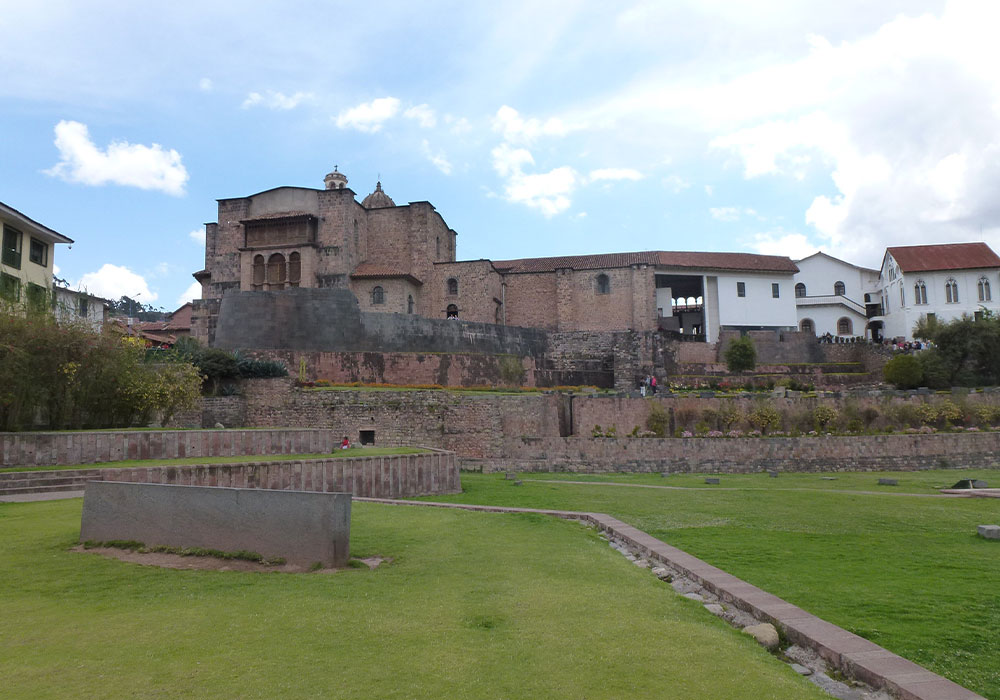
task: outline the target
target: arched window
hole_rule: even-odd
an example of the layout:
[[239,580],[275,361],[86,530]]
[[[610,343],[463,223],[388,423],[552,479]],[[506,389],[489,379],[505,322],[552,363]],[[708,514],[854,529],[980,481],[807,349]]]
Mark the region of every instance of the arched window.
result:
[[407,314],[414,314],[414,301],[412,295],[408,295],[407,302]]
[[802,298],[806,297],[806,285],[800,282],[795,284],[794,290],[796,298]]
[[458,319],[458,307],[454,304],[449,304],[446,309],[446,317],[450,319]]
[[979,301],[991,301],[991,294],[990,283],[986,277],[981,277],[978,282],[978,293]]
[[845,285],[843,281],[837,281],[834,285],[834,295],[842,296],[846,294],[846,289]]
[[610,294],[610,281],[608,275],[602,273],[597,276],[596,281],[596,290],[598,294]]
[[252,282],[252,290],[262,290],[265,282],[266,274],[266,267],[265,260],[263,255],[258,254],[253,259]]
[[918,280],[914,286],[914,303],[918,305],[926,305],[927,303],[926,285],[922,280]]
[[951,278],[946,281],[946,303],[959,303],[958,289],[956,279]]
[[280,290],[284,288],[284,284],[286,280],[286,262],[284,256],[278,253],[274,253],[268,258],[267,267],[267,278],[268,288],[272,290]]
[[453,296],[458,294],[458,282],[456,278],[449,278],[447,281],[447,294]]
[[376,305],[385,304],[385,297],[383,288],[380,286],[375,286],[372,290],[371,294],[372,304]]
[[288,262],[288,283],[289,287],[297,287],[300,285],[301,271],[301,260],[299,252],[293,252],[289,255]]
[[803,319],[800,323],[800,331],[804,333],[809,333],[815,335],[815,326],[813,320],[806,318],[808,319]]
[[840,336],[848,336],[853,334],[853,325],[851,319],[847,317],[841,317],[837,323],[837,334]]

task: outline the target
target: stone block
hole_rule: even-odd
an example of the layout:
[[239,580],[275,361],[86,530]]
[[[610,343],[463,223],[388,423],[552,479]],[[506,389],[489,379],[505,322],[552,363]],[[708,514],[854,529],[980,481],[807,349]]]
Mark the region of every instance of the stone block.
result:
[[99,481],[86,484],[80,537],[81,541],[135,540],[150,546],[202,547],[226,551],[252,551],[268,558],[282,557],[291,563],[305,565],[320,562],[329,566],[346,566],[349,555],[351,494],[208,487]]
[[705,483],[708,484],[720,484],[720,480],[721,479],[717,478],[707,477],[709,478],[705,478]]
[[898,486],[898,479],[890,478],[878,478],[878,485],[894,486]]
[[1000,540],[1000,526],[996,525],[979,525],[977,528],[977,534],[982,537],[987,539]]

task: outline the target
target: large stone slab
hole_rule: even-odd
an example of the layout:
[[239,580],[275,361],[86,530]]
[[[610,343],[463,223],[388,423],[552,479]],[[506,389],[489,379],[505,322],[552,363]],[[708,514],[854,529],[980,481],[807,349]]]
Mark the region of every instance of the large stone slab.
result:
[[1000,540],[1000,526],[994,525],[977,525],[977,534],[987,539]]
[[150,546],[202,547],[228,551],[248,550],[270,558],[282,557],[290,563],[308,565],[318,561],[328,566],[346,566],[349,555],[351,494],[134,483],[107,481],[93,481],[86,484],[80,541],[136,540]]

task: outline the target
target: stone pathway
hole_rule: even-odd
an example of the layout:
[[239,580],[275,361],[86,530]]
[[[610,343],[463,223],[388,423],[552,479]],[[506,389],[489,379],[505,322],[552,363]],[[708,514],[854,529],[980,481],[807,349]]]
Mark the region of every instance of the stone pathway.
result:
[[710,488],[699,487],[637,484],[618,482],[608,482],[544,479],[528,479],[526,483],[568,484],[596,486],[608,486],[672,490],[701,491],[762,491],[771,492],[776,491],[822,493],[904,496],[935,498],[945,498],[968,497],[971,493],[953,492],[932,494],[885,491],[852,490],[842,489],[819,489],[788,487],[769,488],[749,487],[727,487],[721,486]]
[[77,491],[48,492],[36,493],[30,493],[10,495],[0,495],[0,503],[30,502],[39,501],[57,500],[75,498],[81,498],[85,495],[83,490]]

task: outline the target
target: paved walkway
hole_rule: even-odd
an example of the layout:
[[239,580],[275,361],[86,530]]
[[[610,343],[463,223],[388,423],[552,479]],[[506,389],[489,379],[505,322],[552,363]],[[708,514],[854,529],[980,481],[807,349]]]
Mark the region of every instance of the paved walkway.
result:
[[6,502],[10,503],[21,502],[27,502],[57,500],[76,498],[81,498],[85,495],[83,490],[77,491],[70,491],[30,493],[11,495],[0,495],[0,503]]

